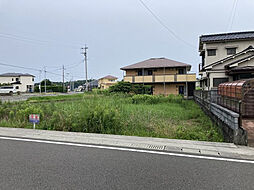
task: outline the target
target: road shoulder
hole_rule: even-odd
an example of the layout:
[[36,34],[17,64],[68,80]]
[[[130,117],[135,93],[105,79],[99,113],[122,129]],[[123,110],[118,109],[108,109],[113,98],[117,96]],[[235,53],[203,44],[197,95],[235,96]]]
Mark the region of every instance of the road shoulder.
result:
[[69,132],[55,131],[39,130],[16,128],[10,128],[0,127],[0,136],[7,137],[12,137],[44,140],[66,142],[87,144],[100,145],[131,148],[162,151],[190,154],[205,155],[209,156],[224,157],[240,159],[249,159],[254,160],[254,148],[251,147],[234,145],[233,143],[225,143],[211,142],[199,141],[181,140],[175,139],[155,138],[147,137],[125,136],[117,135],[97,134],[85,133]]

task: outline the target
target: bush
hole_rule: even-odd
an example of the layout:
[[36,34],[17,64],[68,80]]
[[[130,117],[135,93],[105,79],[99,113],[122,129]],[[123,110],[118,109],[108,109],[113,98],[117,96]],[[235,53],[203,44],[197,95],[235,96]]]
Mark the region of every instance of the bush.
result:
[[[48,92],[67,92],[66,86],[63,91],[63,86],[61,85],[50,85],[46,86],[47,93]],[[35,86],[34,89],[35,92],[39,92],[39,86]],[[44,88],[46,87],[42,86],[41,87],[41,91],[44,92]]]
[[121,82],[118,82],[112,86],[110,86],[109,91],[110,93],[114,92],[115,93],[130,93],[132,89],[132,84],[129,82],[119,81]]
[[151,94],[152,92],[152,87],[149,85],[137,84],[133,84],[129,82],[126,82],[122,81],[120,82],[119,82],[109,88],[109,92],[112,93],[125,93],[142,94]]

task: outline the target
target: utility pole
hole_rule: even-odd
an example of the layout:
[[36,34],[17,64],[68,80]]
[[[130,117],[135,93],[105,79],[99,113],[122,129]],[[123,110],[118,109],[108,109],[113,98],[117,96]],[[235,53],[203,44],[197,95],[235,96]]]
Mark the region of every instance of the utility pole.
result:
[[[71,91],[71,78],[69,78],[70,75],[70,73],[66,73],[67,77],[67,80],[69,79],[69,88],[70,93]],[[67,91],[68,93],[68,89],[67,87]],[[67,82],[68,84],[68,81],[65,82]]]
[[72,89],[74,92],[74,86],[73,75],[71,79],[72,81]]
[[64,81],[64,64],[63,66],[63,75],[62,73],[63,77],[63,94],[64,92],[64,86],[65,88]]
[[87,67],[87,52],[88,46],[87,48],[86,44],[84,48],[80,48],[83,50],[82,54],[83,54],[85,58],[84,61],[85,67],[85,71],[86,85],[85,91],[87,92],[88,90],[88,76],[87,72],[88,74]]
[[45,95],[46,93],[46,67],[44,67],[44,79],[45,77],[44,83]]
[[40,70],[39,73],[39,92],[41,95],[41,78],[42,70]]

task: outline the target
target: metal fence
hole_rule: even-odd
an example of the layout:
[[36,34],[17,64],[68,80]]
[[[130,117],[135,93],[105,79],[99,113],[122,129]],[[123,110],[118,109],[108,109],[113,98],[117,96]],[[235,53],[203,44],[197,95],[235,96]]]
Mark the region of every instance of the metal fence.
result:
[[240,100],[235,98],[224,96],[218,93],[218,92],[217,88],[216,90],[208,90],[210,91],[198,90],[194,91],[194,96],[195,100],[205,107],[207,109],[209,109],[210,103],[214,103],[222,106],[237,113],[240,113],[241,109],[240,110],[241,104]]

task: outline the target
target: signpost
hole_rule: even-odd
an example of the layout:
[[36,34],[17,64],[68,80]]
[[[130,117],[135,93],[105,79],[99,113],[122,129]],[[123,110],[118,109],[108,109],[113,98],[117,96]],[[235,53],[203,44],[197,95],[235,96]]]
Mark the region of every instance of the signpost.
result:
[[33,123],[33,129],[35,129],[35,125],[39,123],[40,121],[40,115],[38,114],[30,114],[29,117],[29,122]]

